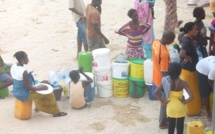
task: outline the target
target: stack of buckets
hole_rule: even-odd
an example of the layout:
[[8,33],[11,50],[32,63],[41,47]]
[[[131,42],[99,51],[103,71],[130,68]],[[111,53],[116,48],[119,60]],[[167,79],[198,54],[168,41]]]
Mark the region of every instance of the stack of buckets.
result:
[[126,97],[127,97],[129,92],[128,91],[129,82],[128,77],[129,67],[130,63],[129,61],[125,61],[121,63],[116,61],[113,61],[112,64],[112,70],[113,84],[114,96],[117,97],[121,98]]
[[111,70],[110,53],[110,49],[106,48],[100,48],[92,51],[93,59],[93,67],[96,80],[97,88],[98,92],[98,96],[101,97],[111,97],[113,95],[112,84]]
[[142,59],[132,59],[130,65],[130,69],[129,86],[129,91],[130,97],[134,98],[138,98],[143,97],[144,93],[145,84],[144,79],[144,68],[143,63],[144,65],[144,60]]
[[153,90],[152,89],[152,84],[153,70],[153,64],[152,59],[147,59],[144,63],[144,73],[145,83],[147,87],[149,99],[152,100],[156,100],[156,98]]

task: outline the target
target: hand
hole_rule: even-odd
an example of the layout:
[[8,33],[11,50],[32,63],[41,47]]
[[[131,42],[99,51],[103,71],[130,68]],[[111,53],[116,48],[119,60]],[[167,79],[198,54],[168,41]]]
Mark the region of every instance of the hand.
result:
[[167,100],[162,102],[163,105],[167,105],[170,101],[171,100]]
[[188,55],[188,57],[184,59],[184,64],[185,64],[190,61],[192,64],[192,61],[190,57]]
[[105,36],[104,40],[105,44],[109,44],[109,41]]
[[81,17],[83,24],[86,20],[86,17],[84,16]]
[[84,68],[82,66],[78,68],[80,69],[78,71],[81,73],[83,73]]
[[40,85],[36,88],[38,88],[38,91],[47,90],[48,88],[48,87],[44,85]]
[[179,102],[180,100],[182,104],[186,104],[186,101],[184,97],[181,99],[179,97]]

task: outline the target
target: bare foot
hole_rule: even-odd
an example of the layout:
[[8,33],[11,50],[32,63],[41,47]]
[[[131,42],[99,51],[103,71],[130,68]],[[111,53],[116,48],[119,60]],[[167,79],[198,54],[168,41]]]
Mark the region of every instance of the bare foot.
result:
[[160,124],[159,127],[161,129],[168,129],[168,125],[166,123],[164,124]]
[[60,112],[58,113],[53,115],[53,117],[57,117],[66,116],[68,114],[64,112]]

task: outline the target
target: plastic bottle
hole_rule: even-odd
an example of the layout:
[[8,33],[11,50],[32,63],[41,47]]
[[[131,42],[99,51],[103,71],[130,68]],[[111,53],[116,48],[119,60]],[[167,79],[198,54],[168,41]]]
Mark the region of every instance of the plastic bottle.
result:
[[175,62],[180,63],[180,58],[178,52],[178,50],[174,48],[171,53],[170,55],[171,61],[171,62]]
[[200,52],[200,47],[198,46],[197,45],[196,49],[198,56],[198,58],[199,62],[202,58],[203,60],[203,55],[201,51]]
[[116,60],[116,62],[121,63],[123,63],[127,61],[123,53],[120,53]]
[[69,76],[70,70],[67,68],[65,67],[60,70],[58,75],[59,75],[60,80],[62,80],[65,84],[66,82],[66,84],[70,82],[71,80]]
[[49,70],[48,77],[49,82],[54,88],[58,88],[59,86],[59,79],[57,71],[53,70],[51,70],[50,72]]

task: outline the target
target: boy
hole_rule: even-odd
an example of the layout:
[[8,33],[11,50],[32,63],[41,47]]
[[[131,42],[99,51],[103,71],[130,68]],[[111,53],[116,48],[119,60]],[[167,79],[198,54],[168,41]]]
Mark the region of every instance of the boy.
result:
[[[94,82],[93,81],[92,79],[83,72],[83,67],[80,67],[79,70],[75,70],[71,71],[69,75],[71,79],[70,86],[70,100],[69,100],[71,104],[72,108],[76,109],[80,109],[86,107],[84,106],[89,106],[91,105],[89,101],[88,103],[88,97],[91,87],[90,83]],[[87,80],[83,81],[80,80],[80,77],[79,72],[85,77],[86,77]]]

